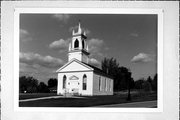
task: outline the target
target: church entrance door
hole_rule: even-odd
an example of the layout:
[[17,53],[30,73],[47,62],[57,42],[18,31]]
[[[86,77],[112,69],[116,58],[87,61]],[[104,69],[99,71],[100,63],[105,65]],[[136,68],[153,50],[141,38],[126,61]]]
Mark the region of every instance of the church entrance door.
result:
[[71,93],[76,94],[80,93],[79,92],[79,82],[77,81],[71,81],[70,84],[71,89]]

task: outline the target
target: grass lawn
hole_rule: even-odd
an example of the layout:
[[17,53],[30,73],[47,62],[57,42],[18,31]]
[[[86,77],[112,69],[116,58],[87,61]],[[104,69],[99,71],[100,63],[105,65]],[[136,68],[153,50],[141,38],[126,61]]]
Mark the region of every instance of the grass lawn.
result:
[[[131,96],[132,98],[132,100],[130,101],[126,101],[127,95],[121,95],[103,96],[91,96],[80,98],[56,98],[33,101],[21,102],[19,104],[20,107],[88,107],[102,105],[117,104],[130,102],[147,101],[153,100],[157,100],[157,94],[153,93],[148,93],[150,94],[139,95],[136,94]],[[20,98],[25,98],[24,96]]]

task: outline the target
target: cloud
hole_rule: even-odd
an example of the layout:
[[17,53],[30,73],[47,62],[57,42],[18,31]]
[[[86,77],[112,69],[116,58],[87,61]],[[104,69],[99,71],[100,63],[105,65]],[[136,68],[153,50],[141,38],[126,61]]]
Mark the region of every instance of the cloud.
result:
[[89,64],[93,65],[94,66],[98,66],[96,67],[100,66],[101,63],[96,59],[94,58],[90,58],[89,60]]
[[55,14],[51,17],[55,18],[60,21],[67,23],[67,22],[70,18],[70,15],[66,14]]
[[20,62],[23,63],[30,65],[34,67],[42,66],[45,67],[50,68],[54,68],[62,66],[64,63],[64,61],[58,58],[56,58],[49,56],[43,56],[39,54],[35,53],[20,53]]
[[46,83],[48,83],[46,82],[50,79],[48,78],[57,78],[57,73],[55,71],[57,70],[54,68],[49,68],[37,65],[29,65],[25,63],[20,63],[20,73],[19,71],[20,76],[32,76],[37,79],[37,80],[42,81]]
[[[95,38],[93,38],[91,39],[86,41],[88,45],[88,50],[90,53],[90,57],[100,58],[104,57],[104,53],[103,52],[108,50],[109,49],[105,44],[103,40]],[[53,41],[53,42],[49,44],[49,48],[60,52],[62,53],[63,52],[68,51],[68,47],[71,40],[71,38],[66,39],[68,40],[61,39],[56,41]]]
[[136,33],[131,33],[130,36],[134,37],[138,37],[140,35]]
[[96,38],[91,38],[93,39],[87,40],[88,44],[89,50],[90,53],[95,55],[102,56],[103,55],[102,51],[108,47],[105,47],[104,41]]
[[29,32],[28,31],[24,29],[20,29],[20,41],[26,42],[27,41],[31,41],[32,39],[32,37],[31,37]]
[[[72,32],[72,30],[75,30],[75,33],[78,29],[78,24],[77,26],[71,27],[69,28],[69,32]],[[86,29],[81,27],[82,31],[85,31],[86,35],[88,35],[92,32],[88,29]]]
[[70,39],[65,40],[63,39],[59,39],[61,40],[53,41],[49,46],[49,48],[56,50],[58,50],[60,52],[65,52],[63,51],[68,50],[68,47]]
[[149,54],[143,53],[139,53],[139,54],[133,57],[131,61],[131,62],[138,63],[145,63],[153,61],[153,56]]
[[[88,45],[89,52],[92,54],[90,55],[94,55],[103,56],[103,53],[101,53],[105,50],[108,50],[109,48],[105,46],[104,41],[96,38],[92,38],[92,39],[86,41]],[[55,50],[60,51],[58,52],[63,52],[69,49],[68,48],[68,47],[71,40],[71,38],[66,39],[68,40],[61,39],[56,41],[53,41],[53,42],[49,44],[49,48]]]

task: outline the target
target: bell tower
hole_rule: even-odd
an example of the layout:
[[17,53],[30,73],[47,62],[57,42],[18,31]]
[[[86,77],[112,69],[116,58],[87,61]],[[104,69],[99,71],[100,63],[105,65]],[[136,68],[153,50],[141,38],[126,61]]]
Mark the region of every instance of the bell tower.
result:
[[72,39],[69,45],[68,61],[73,60],[71,59],[76,59],[82,62],[87,63],[89,62],[89,55],[90,53],[88,51],[88,46],[86,42],[86,38],[87,39],[85,31],[84,32],[81,28],[80,20],[79,22],[78,29],[76,33],[74,29],[73,28],[72,35]]

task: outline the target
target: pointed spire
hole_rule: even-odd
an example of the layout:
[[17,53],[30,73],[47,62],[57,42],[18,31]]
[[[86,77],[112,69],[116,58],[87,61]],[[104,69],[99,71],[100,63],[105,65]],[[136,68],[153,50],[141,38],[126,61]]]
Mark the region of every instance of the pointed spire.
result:
[[79,20],[78,33],[81,34],[82,32],[81,27],[80,20]]
[[74,29],[73,28],[72,35],[75,35]]
[[87,48],[86,49],[88,53],[89,49],[89,48],[87,44]]
[[86,33],[85,30],[83,35],[86,36]]
[[80,19],[78,23],[79,25],[79,30],[81,28],[81,24]]
[[71,42],[69,45],[69,51],[71,51]]

